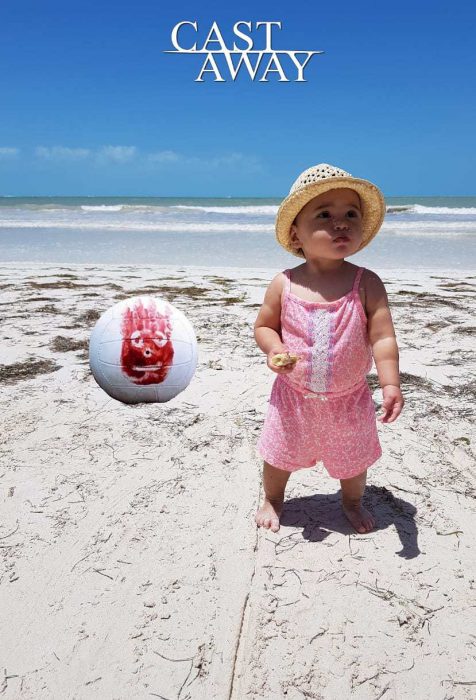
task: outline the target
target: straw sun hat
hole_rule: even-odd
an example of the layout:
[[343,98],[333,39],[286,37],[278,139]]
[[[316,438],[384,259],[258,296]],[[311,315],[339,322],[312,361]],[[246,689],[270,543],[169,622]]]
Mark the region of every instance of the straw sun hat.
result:
[[377,233],[382,224],[386,210],[384,197],[380,190],[372,183],[366,180],[353,177],[350,173],[331,165],[322,163],[311,167],[303,172],[293,184],[288,195],[281,204],[278,211],[276,221],[276,237],[279,243],[289,252],[300,257],[305,257],[302,253],[292,247],[290,233],[291,226],[299,212],[311,199],[331,189],[348,188],[355,190],[360,197],[362,213],[362,226],[363,238],[359,250],[366,246]]

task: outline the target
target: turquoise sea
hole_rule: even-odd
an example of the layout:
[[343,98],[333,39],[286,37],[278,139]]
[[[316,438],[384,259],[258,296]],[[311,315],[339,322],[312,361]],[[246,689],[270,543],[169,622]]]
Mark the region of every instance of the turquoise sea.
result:
[[[274,220],[281,198],[49,197],[0,197],[0,262],[105,263],[255,267],[278,269],[294,264],[298,260],[278,247],[274,236]],[[458,269],[473,270],[476,266],[476,197],[422,197],[402,196],[386,198],[387,212],[381,231],[368,247],[352,258],[353,262],[377,269],[399,268]]]

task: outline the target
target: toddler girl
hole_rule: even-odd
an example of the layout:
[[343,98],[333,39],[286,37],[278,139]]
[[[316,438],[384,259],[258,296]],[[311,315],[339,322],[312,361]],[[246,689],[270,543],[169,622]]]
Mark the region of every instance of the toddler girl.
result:
[[286,484],[291,472],[310,467],[320,460],[331,476],[340,480],[343,511],[357,532],[366,533],[374,527],[375,519],[361,504],[368,469],[382,454],[377,432],[375,410],[366,378],[374,359],[383,393],[383,412],[379,419],[382,423],[392,423],[401,412],[404,402],[400,388],[397,345],[385,287],[374,272],[347,262],[345,258],[363,249],[378,232],[385,214],[385,198],[376,186],[331,165],[321,164],[304,171],[298,178],[277,212],[276,239],[288,251],[306,260],[301,265],[278,274],[269,285],[255,324],[255,340],[267,357],[268,367],[276,374],[264,427],[257,447],[264,460],[263,476],[264,500],[255,517],[256,524],[278,532]]

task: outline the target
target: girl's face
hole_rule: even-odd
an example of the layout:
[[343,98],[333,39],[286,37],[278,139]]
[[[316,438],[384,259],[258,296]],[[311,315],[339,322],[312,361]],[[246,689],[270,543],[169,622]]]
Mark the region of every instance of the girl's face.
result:
[[349,188],[340,188],[325,192],[309,201],[299,213],[291,227],[291,241],[294,248],[302,250],[306,259],[321,258],[336,260],[344,258],[356,252],[362,241],[362,214],[360,200],[358,193]]

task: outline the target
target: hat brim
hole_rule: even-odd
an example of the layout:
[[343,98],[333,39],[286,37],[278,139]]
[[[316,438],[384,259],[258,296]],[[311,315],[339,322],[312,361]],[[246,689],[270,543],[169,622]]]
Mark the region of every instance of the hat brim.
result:
[[301,258],[305,256],[291,245],[290,230],[291,226],[298,213],[311,199],[332,189],[348,188],[355,190],[360,197],[362,209],[362,230],[363,236],[361,244],[356,252],[358,252],[370,242],[378,232],[382,224],[386,211],[385,201],[382,193],[377,186],[367,180],[344,176],[331,178],[325,181],[312,183],[301,188],[286,197],[279,207],[276,219],[276,237],[279,243],[289,252]]

